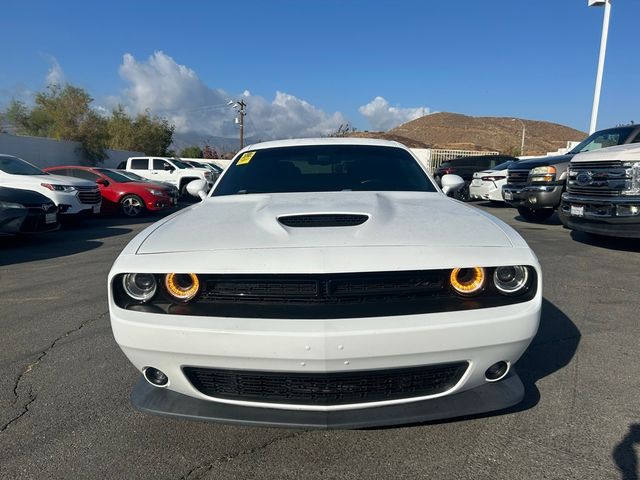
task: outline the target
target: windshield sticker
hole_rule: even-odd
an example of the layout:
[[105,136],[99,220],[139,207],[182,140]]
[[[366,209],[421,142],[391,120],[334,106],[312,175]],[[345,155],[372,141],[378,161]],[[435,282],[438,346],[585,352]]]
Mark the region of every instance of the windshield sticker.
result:
[[241,165],[248,164],[256,153],[255,151],[250,151],[252,152],[247,152],[243,154],[237,162],[237,165]]

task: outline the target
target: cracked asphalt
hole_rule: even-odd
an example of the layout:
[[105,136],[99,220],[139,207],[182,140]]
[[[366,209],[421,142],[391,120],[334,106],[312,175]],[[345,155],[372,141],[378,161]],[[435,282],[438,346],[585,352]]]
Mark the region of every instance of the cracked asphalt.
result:
[[169,419],[142,414],[133,409],[127,397],[138,376],[113,340],[107,315],[106,278],[110,266],[124,245],[153,219],[148,218],[136,223],[111,218],[95,220],[53,234],[17,240],[0,238],[0,478],[142,478],[175,479],[328,478],[585,479],[637,479],[640,444],[640,362],[638,351],[640,332],[640,242],[596,239],[564,230],[555,217],[541,225],[521,222],[512,209],[479,205],[517,228],[539,256],[544,271],[544,307],[540,332],[517,366],[527,391],[524,402],[510,411],[453,421],[392,428],[351,431],[309,431],[240,427]]

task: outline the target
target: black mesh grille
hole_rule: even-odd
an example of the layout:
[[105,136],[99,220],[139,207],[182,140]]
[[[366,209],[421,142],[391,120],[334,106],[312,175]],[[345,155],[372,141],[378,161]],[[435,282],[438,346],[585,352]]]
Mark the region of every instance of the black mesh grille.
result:
[[228,399],[257,402],[309,405],[335,405],[361,403],[417,397],[442,393],[453,388],[462,377],[468,366],[467,362],[454,363],[395,369],[321,373],[270,372],[183,367],[186,376],[196,389],[207,396]]
[[278,218],[279,222],[286,226],[293,227],[338,227],[355,226],[360,225],[367,221],[369,217],[367,215],[345,214],[315,214],[311,215],[299,215],[283,216]]
[[598,169],[609,168],[621,168],[623,163],[624,162],[618,161],[597,161],[585,162],[581,161],[579,162],[573,162],[570,164],[570,168],[579,169],[590,169],[594,168]]

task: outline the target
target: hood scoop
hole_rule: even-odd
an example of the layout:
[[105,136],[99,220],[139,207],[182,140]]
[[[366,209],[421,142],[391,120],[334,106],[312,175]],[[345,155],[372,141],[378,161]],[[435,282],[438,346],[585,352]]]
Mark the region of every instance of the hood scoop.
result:
[[290,227],[344,227],[361,225],[369,219],[369,216],[361,214],[303,214],[301,215],[290,215],[278,217],[278,221],[283,225]]

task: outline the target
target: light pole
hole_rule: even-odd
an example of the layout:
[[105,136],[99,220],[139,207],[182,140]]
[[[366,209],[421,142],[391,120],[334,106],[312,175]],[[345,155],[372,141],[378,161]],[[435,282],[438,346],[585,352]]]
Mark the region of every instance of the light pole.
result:
[[231,106],[239,113],[235,119],[234,123],[239,124],[240,132],[240,151],[244,146],[244,118],[246,115],[245,107],[246,109],[246,104],[242,99],[236,102],[230,100],[226,105]]
[[596,129],[599,105],[605,59],[608,35],[610,15],[611,5],[611,0],[588,0],[588,6],[604,6],[604,15],[600,49],[594,96],[589,133],[590,134],[594,133]]
[[524,150],[526,131],[526,126],[524,122],[520,119],[516,118],[513,118],[512,121],[517,121],[521,123],[522,129],[521,149],[521,151],[520,155],[523,156],[524,154]]

